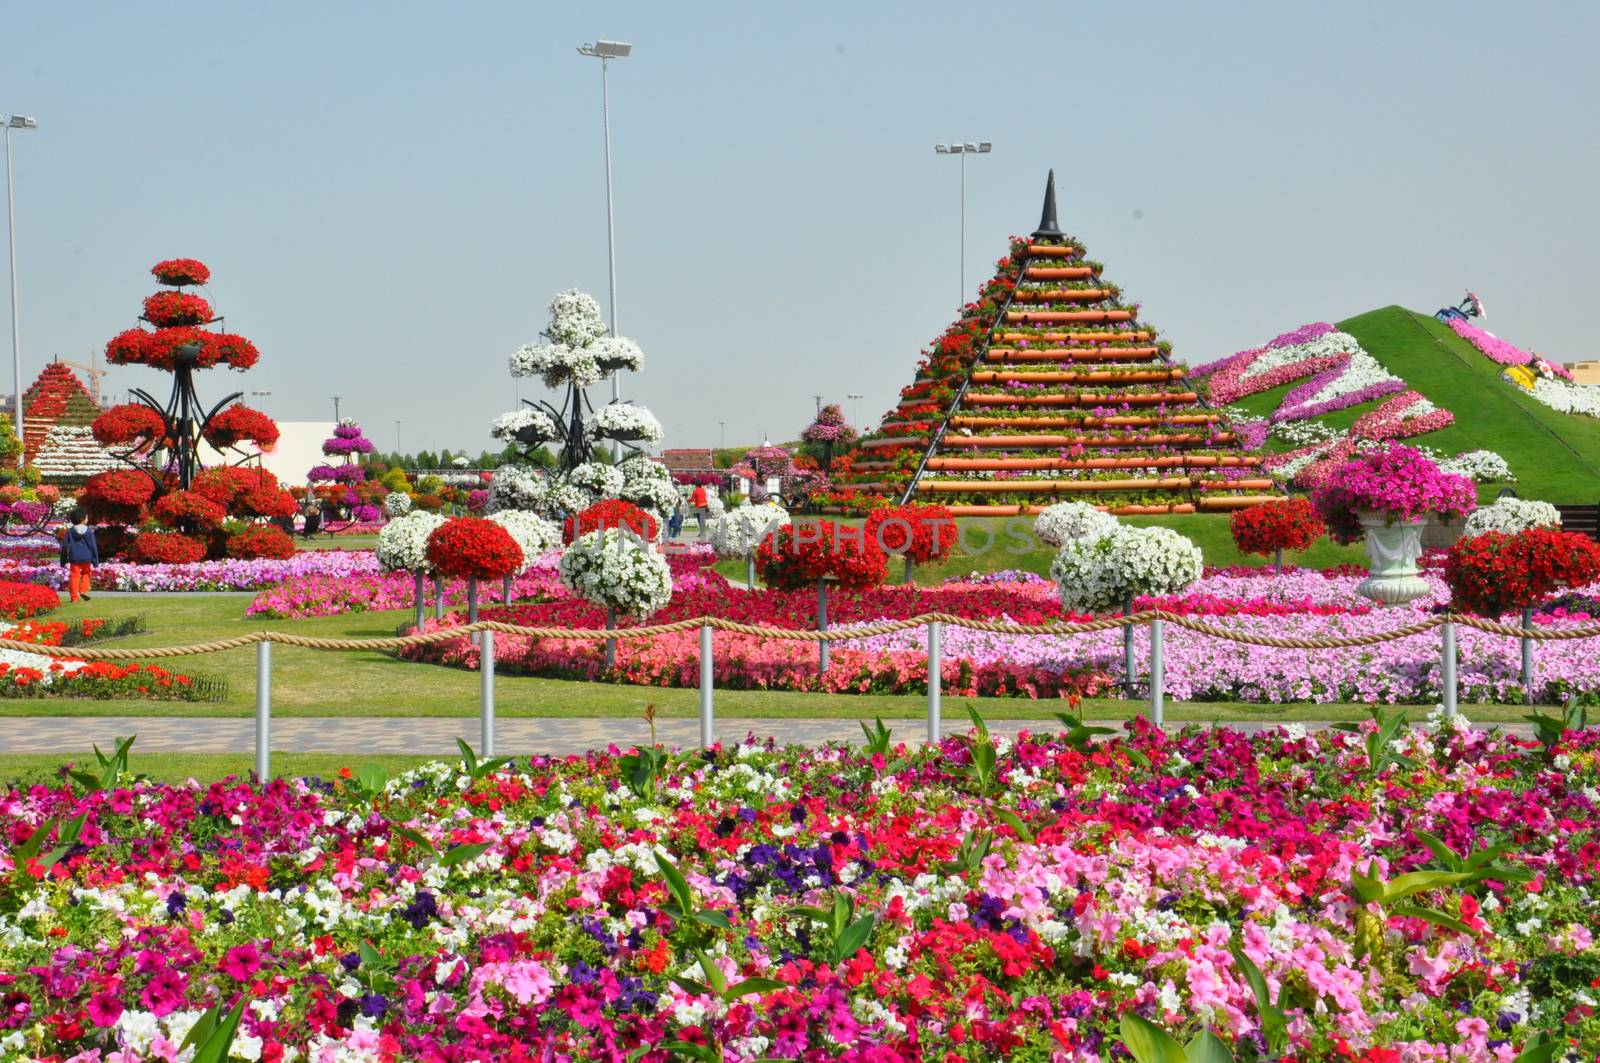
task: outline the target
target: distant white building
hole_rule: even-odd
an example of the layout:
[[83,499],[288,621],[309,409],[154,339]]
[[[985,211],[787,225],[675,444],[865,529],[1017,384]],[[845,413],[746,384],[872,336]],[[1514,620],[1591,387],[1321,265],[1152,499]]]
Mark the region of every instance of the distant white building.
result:
[[[280,436],[275,448],[262,454],[262,464],[286,487],[304,487],[307,482],[307,473],[312,467],[323,464],[340,464],[343,459],[330,459],[324,456],[321,449],[324,441],[333,435],[334,421],[299,422],[277,421]],[[237,462],[238,453],[220,453],[204,443],[201,448],[201,463],[206,466]]]

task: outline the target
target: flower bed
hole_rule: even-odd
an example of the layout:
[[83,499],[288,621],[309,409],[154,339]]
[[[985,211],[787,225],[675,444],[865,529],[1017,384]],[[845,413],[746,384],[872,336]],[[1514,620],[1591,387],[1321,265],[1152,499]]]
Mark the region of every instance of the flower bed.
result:
[[[226,694],[226,685],[221,680],[172,672],[154,665],[109,661],[88,661],[7,649],[0,651],[0,698],[39,697],[43,696],[106,699],[135,698],[194,701],[216,700]],[[26,620],[16,624],[0,625],[0,638],[42,645],[77,645],[110,635],[130,634],[142,628],[142,620],[133,618],[110,625],[103,619],[88,618],[69,621]]]
[[[0,791],[0,860],[36,831],[83,816],[78,842],[50,866],[30,860],[0,895],[21,912],[0,938],[7,1004],[0,1046],[41,1059],[169,1059],[205,1011],[245,1002],[232,1053],[258,1060],[757,1060],[1089,1060],[1114,1058],[1122,1015],[1131,1011],[1187,1039],[1208,1026],[1244,1060],[1262,1058],[1263,1019],[1238,955],[1262,972],[1284,1014],[1284,1059],[1507,1060],[1539,1031],[1556,1031],[1588,1059],[1600,1044],[1590,981],[1600,973],[1591,915],[1600,851],[1589,835],[1600,754],[1596,733],[1569,734],[1554,773],[1546,756],[1511,737],[1446,727],[1400,735],[1405,767],[1369,763],[1364,734],[1191,730],[1171,738],[1138,723],[1127,736],[1087,750],[1049,733],[996,741],[951,739],[930,752],[775,749],[750,743],[690,757],[657,774],[614,749],[474,775],[442,762],[397,777],[169,785],[133,781],[83,796],[64,786]],[[1443,925],[1357,901],[1353,878],[1363,871],[1384,882],[1437,865],[1430,837],[1456,853],[1504,842],[1498,877],[1421,892],[1410,901],[1445,914]]]
[[[227,559],[178,564],[139,564],[112,562],[96,566],[93,571],[93,589],[135,591],[210,591],[257,590],[299,577],[317,576],[339,579],[379,573],[373,551],[318,550],[301,552],[288,559]],[[59,564],[0,559],[0,578],[44,585],[58,590],[66,586],[67,570]]]

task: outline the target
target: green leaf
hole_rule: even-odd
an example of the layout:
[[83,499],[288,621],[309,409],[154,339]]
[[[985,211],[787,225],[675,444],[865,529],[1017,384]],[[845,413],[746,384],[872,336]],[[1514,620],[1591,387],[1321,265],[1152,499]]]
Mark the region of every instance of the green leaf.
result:
[[494,774],[501,768],[512,763],[515,758],[507,757],[497,757],[480,763],[473,773],[473,779],[480,779]]
[[852,919],[853,913],[853,898],[841,891],[836,891],[833,895],[833,902],[829,926],[835,938],[843,934]]
[[458,736],[456,742],[460,751],[469,776],[477,779],[477,758],[475,753],[469,745]]
[[48,870],[65,858],[71,852],[71,846],[60,846],[39,857],[37,861],[41,868]]
[[851,924],[837,939],[835,949],[837,955],[836,962],[842,962],[854,956],[859,949],[864,946],[875,926],[876,916],[868,915]]
[[1383,899],[1383,885],[1378,881],[1373,873],[1375,864],[1369,860],[1365,873],[1352,868],[1351,879],[1351,889],[1362,903],[1373,903]]
[[1137,1063],[1187,1063],[1187,1054],[1183,1046],[1159,1026],[1130,1012],[1125,1012],[1120,1019],[1120,1027],[1122,1042]]
[[1414,835],[1424,846],[1428,848],[1435,858],[1446,870],[1457,871],[1462,869],[1460,858],[1449,845],[1437,836],[1427,831],[1415,830]]
[[436,851],[434,846],[429,839],[418,831],[403,826],[392,825],[393,832],[398,836],[430,854]]
[[1449,871],[1418,871],[1401,875],[1383,884],[1381,899],[1384,904],[1392,904],[1418,893],[1465,881],[1472,876],[1464,873]]
[[685,878],[674,863],[665,853],[658,850],[656,854],[658,865],[668,888],[672,893],[684,913],[691,913],[694,909],[692,892]]
[[200,1045],[191,1063],[226,1063],[247,1000],[242,994],[240,1000],[211,1034]]
[[1552,1037],[1544,1031],[1538,1031],[1525,1043],[1520,1053],[1514,1058],[1513,1063],[1551,1063],[1564,1046],[1562,1041]]
[[713,1049],[705,1046],[683,1041],[662,1042],[660,1047],[674,1054],[706,1063],[720,1063],[720,1058]]
[[1281,1052],[1287,1040],[1286,1018],[1282,1009],[1271,1002],[1269,987],[1263,974],[1259,968],[1239,946],[1230,946],[1230,951],[1237,966],[1250,986],[1255,997],[1260,1024],[1269,1048],[1274,1052]]
[[1471,927],[1459,919],[1434,909],[1411,905],[1397,904],[1389,907],[1389,914],[1400,917],[1408,917],[1421,919],[1430,923],[1470,935],[1477,933]]
[[388,781],[389,776],[387,770],[380,765],[374,764],[368,764],[360,768],[357,774],[357,778],[366,793],[376,795],[382,793]]
[[973,705],[969,702],[965,704],[966,710],[978,733],[978,741],[985,744],[989,742],[989,733],[986,723]]
[[737,983],[727,989],[723,995],[725,1000],[732,1001],[751,994],[763,994],[785,990],[789,988],[786,983],[772,979],[760,977],[753,977]]
[[196,1047],[209,1038],[217,1028],[221,1020],[222,1006],[219,1004],[205,1010],[190,1029],[184,1040],[179,1047],[179,1051],[192,1047]]
[[492,843],[485,843],[460,844],[453,846],[442,854],[438,860],[439,866],[447,868],[471,861],[490,849]]
[[1021,818],[1014,812],[1007,810],[997,810],[997,817],[1003,822],[1010,826],[1020,840],[1025,843],[1033,841],[1034,836],[1033,832]]
[[1226,1045],[1209,1030],[1203,1030],[1187,1045],[1186,1054],[1189,1063],[1235,1063],[1233,1055]]
[[720,910],[706,909],[692,914],[690,918],[698,924],[717,927],[723,929],[731,929],[731,923],[726,913]]
[[363,940],[357,944],[357,952],[363,966],[371,972],[375,972],[382,969],[385,965],[381,954],[369,941]]
[[703,949],[696,949],[695,953],[700,965],[701,971],[706,983],[716,995],[721,996],[727,987],[726,978],[708,954]]
[[13,861],[19,868],[24,865],[26,861],[38,855],[50,835],[57,825],[57,820],[45,820],[25,842],[15,848],[13,852]]
[[668,979],[691,994],[713,996],[717,995],[713,989],[701,982],[680,976],[672,975]]
[[1139,750],[1130,746],[1124,748],[1124,752],[1128,757],[1131,762],[1138,766],[1146,769],[1150,768],[1152,763],[1150,759],[1146,754]]

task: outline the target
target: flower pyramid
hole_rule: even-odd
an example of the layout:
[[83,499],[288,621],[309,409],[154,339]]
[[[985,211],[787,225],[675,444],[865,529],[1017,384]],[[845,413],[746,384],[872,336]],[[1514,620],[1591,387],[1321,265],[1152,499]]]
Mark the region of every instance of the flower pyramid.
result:
[[89,427],[101,411],[75,373],[64,363],[50,362],[24,393],[24,442],[26,463],[37,468],[44,479],[57,482],[80,482],[87,476],[119,466],[114,456],[94,439]]
[[1245,453],[1227,421],[1184,383],[1186,368],[1171,361],[1170,347],[1085,254],[1081,242],[1059,231],[1051,171],[1039,229],[1026,239],[1014,237],[994,276],[924,356],[915,381],[901,391],[901,401],[834,474],[845,502],[867,495],[942,502],[957,516],[1037,513],[1053,502],[1081,499],[1116,514],[1182,513],[1239,509],[1270,500],[1275,487],[1260,471],[1261,456]]

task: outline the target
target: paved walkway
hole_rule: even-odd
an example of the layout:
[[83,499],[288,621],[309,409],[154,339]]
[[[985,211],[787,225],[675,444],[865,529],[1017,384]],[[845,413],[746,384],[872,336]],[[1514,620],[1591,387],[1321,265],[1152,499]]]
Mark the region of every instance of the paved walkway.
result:
[[[247,718],[67,717],[0,718],[0,753],[74,753],[88,751],[96,742],[105,750],[117,736],[137,734],[140,751],[246,753],[254,750],[254,720]],[[453,755],[457,735],[476,747],[480,741],[477,717],[441,718],[275,718],[271,724],[271,748],[280,752]],[[496,751],[501,754],[574,753],[615,743],[622,747],[649,740],[648,726],[638,718],[523,718],[501,718],[496,725]],[[728,718],[717,720],[716,735],[729,742],[751,734],[776,737],[780,743],[816,745],[828,741],[862,741],[859,723],[848,719]],[[698,720],[675,718],[657,721],[657,739],[669,745],[698,745]],[[1037,731],[1057,728],[1054,720],[989,720],[992,733],[1012,735],[1023,729]],[[925,737],[925,722],[917,718],[885,721],[897,739],[915,743]],[[945,733],[964,733],[971,726],[964,713],[944,720]],[[1279,724],[1241,722],[1225,724],[1248,733],[1269,729]],[[1527,724],[1510,724],[1503,729],[1526,736],[1532,732]],[[1306,721],[1303,726],[1315,730],[1330,726],[1325,722]]]

